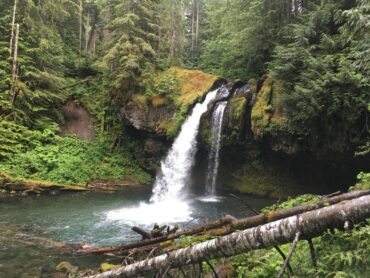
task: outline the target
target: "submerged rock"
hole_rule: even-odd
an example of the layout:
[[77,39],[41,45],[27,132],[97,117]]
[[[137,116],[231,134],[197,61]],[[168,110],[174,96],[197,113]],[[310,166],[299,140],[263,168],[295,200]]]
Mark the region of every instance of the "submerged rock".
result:
[[73,265],[66,261],[64,261],[60,263],[56,266],[56,270],[61,271],[68,273],[76,273],[78,269],[78,267]]

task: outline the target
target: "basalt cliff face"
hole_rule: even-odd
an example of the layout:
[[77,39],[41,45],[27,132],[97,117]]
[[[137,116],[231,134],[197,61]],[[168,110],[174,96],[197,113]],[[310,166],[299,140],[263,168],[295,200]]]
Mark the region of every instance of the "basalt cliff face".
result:
[[217,183],[218,191],[227,188],[239,192],[276,197],[294,195],[302,192],[327,193],[346,188],[355,182],[357,173],[367,167],[366,161],[355,158],[353,148],[329,150],[325,144],[320,147],[319,139],[315,142],[308,142],[307,138],[297,137],[286,128],[288,119],[282,107],[282,83],[268,78],[246,82],[237,81],[229,83],[222,79],[199,71],[172,68],[158,76],[157,83],[169,83],[172,77],[176,85],[171,92],[159,89],[152,94],[134,95],[122,106],[120,112],[122,120],[141,145],[141,151],[135,155],[154,174],[159,165],[159,161],[166,153],[191,108],[199,101],[203,99],[208,91],[223,84],[226,91],[208,105],[208,112],[202,116],[198,141],[199,148],[193,174],[193,181],[195,185],[204,183],[207,170],[207,157],[211,147],[211,125],[213,112],[218,102],[228,101],[223,116],[220,158],[220,169]]

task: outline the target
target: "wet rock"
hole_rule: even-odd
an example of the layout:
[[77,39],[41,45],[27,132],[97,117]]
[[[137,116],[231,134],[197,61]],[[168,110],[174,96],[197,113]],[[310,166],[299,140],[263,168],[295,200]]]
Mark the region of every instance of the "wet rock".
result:
[[76,266],[74,266],[68,262],[66,261],[64,261],[60,263],[56,266],[56,270],[61,271],[68,273],[76,273],[78,269],[78,267]]

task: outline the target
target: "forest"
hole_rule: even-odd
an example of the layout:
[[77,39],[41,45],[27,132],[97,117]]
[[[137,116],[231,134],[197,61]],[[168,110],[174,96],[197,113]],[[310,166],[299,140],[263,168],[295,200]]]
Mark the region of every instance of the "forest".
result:
[[[366,277],[370,266],[370,213],[367,198],[370,188],[370,151],[369,128],[370,104],[370,5],[368,0],[0,0],[0,277],[118,277]],[[302,217],[304,223],[311,221],[310,214],[319,209],[327,210],[332,222],[323,217],[321,229],[309,229],[278,237],[259,235],[263,243],[239,243],[249,247],[238,252],[228,245],[234,233],[259,234],[252,229],[286,229],[274,224],[290,217]],[[214,240],[217,244],[225,239],[226,256],[203,248],[204,255],[191,255],[195,263],[176,261],[180,256],[174,254]],[[348,194],[366,193],[287,215],[283,211]],[[139,253],[120,248],[111,252],[101,252],[102,247],[133,243],[139,241]],[[159,268],[130,271],[130,265],[152,258]],[[243,220],[260,215],[269,219],[252,226],[242,226]],[[155,259],[174,253],[173,265]],[[348,213],[346,220],[335,212],[342,206]],[[273,218],[281,209],[284,218]],[[212,227],[218,218],[222,223]],[[225,215],[234,220],[223,221]]]

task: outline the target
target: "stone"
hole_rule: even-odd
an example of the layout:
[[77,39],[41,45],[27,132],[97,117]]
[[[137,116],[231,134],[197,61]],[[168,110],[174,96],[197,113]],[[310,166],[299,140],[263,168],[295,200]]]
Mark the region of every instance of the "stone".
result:
[[64,261],[60,263],[56,266],[56,270],[61,271],[68,273],[76,273],[78,269],[78,267],[76,266],[74,266],[68,262],[66,261]]

